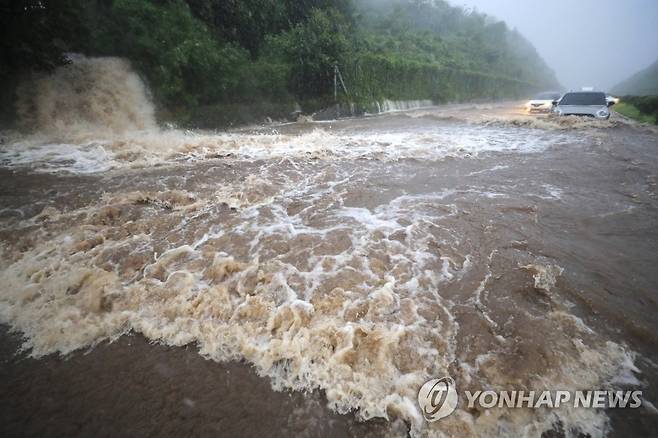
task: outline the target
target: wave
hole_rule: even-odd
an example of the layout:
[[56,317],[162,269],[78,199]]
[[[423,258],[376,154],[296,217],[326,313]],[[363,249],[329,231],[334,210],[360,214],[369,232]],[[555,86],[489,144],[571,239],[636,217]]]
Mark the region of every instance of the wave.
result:
[[[439,424],[425,423],[415,401],[418,389],[429,378],[451,375],[464,391],[493,387],[532,390],[598,388],[620,375],[632,375],[634,354],[625,347],[601,338],[567,310],[570,306],[552,291],[564,270],[553,261],[527,252],[510,254],[474,245],[471,227],[455,203],[461,196],[488,197],[488,191],[462,193],[452,190],[400,195],[371,208],[351,206],[350,197],[364,197],[361,166],[325,165],[284,161],[262,165],[258,176],[227,181],[222,170],[192,191],[118,191],[78,208],[62,211],[49,207],[39,216],[17,222],[18,232],[26,226],[32,237],[7,242],[0,279],[0,320],[25,334],[24,348],[36,357],[57,352],[65,354],[135,331],[153,341],[175,346],[196,344],[200,354],[218,361],[247,360],[278,389],[324,390],[330,406],[340,413],[355,412],[358,418],[403,418],[413,435],[495,435],[536,436],[560,423],[565,428],[600,437],[608,428],[608,419],[602,411],[497,409],[486,414],[462,408]],[[527,283],[520,299],[496,289],[513,290]],[[518,282],[498,285],[502,273]]]

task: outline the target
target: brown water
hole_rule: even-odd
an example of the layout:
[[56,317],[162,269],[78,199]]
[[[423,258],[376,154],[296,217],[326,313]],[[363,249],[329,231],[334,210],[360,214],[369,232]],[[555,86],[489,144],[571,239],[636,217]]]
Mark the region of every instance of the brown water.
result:
[[[657,431],[658,309],[658,242],[656,180],[658,169],[658,136],[655,130],[616,118],[608,122],[528,117],[518,112],[515,104],[449,106],[325,123],[298,123],[222,133],[201,133],[151,128],[100,135],[86,129],[56,128],[55,133],[9,134],[0,154],[1,249],[0,320],[24,335],[23,350],[35,359],[12,359],[3,366],[6,427],[40,434],[48,423],[43,414],[52,412],[61,433],[127,433],[133,425],[137,434],[215,433],[218,419],[210,407],[218,406],[225,429],[255,436],[266,429],[277,435],[303,431],[310,435],[397,435],[536,436],[553,429],[566,434],[647,436]],[[417,390],[427,379],[452,375],[460,391],[486,389],[562,390],[627,388],[644,390],[644,406],[635,410],[553,409],[510,409],[468,410],[463,403],[452,416],[432,424],[424,422],[416,401]],[[135,408],[157,413],[156,399],[164,382],[173,387],[161,408],[172,415],[126,417],[123,392]],[[64,410],[37,403],[43,396],[87,419],[96,408],[104,413],[100,418],[76,421]],[[228,384],[213,384],[226,370],[234,373]],[[11,356],[13,338],[5,335],[4,357]],[[290,402],[271,389],[295,391]],[[53,390],[35,376],[52,375]],[[150,346],[132,332],[170,348]],[[146,378],[161,365],[170,371]],[[252,365],[259,378],[234,361]],[[48,355],[71,354],[64,361]],[[79,429],[63,427],[73,420]]]

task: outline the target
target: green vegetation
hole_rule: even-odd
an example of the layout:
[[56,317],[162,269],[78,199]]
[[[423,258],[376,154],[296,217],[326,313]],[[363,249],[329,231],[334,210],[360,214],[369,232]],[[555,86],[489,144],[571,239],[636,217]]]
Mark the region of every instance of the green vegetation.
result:
[[59,0],[56,7],[50,7],[50,2],[35,0],[0,0],[0,79],[2,86],[0,93],[0,122],[7,122],[11,120],[14,97],[13,92],[24,73],[31,71],[50,71],[65,62],[64,52],[69,48],[67,41],[82,41],[86,36],[86,29],[81,20],[82,4],[79,0]]
[[633,96],[654,96],[658,95],[658,60],[645,69],[635,74],[614,87],[613,86],[612,93],[616,95]]
[[621,99],[620,102],[613,107],[616,111],[625,116],[645,123],[658,124],[658,96],[626,96]]
[[[77,52],[92,56],[119,56],[128,58],[147,81],[159,106],[167,117],[204,125],[215,125],[247,120],[250,107],[255,115],[281,115],[299,101],[304,110],[314,110],[333,103],[334,65],[339,65],[350,94],[341,93],[339,100],[365,106],[382,99],[431,99],[438,102],[522,96],[537,90],[557,87],[555,76],[523,37],[500,22],[478,13],[451,6],[446,1],[393,0],[0,0],[3,25],[0,35],[11,44],[3,45],[0,62],[0,78],[10,82],[34,70],[49,70],[65,61],[64,52]],[[228,118],[226,109],[236,116]]]

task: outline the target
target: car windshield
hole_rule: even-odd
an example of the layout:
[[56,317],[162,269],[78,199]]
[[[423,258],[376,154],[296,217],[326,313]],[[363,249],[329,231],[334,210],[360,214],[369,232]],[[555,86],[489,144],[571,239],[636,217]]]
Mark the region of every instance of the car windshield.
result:
[[559,93],[549,92],[543,92],[545,93],[540,93],[534,96],[533,100],[556,100],[560,98],[560,94]]
[[568,93],[564,96],[560,102],[560,105],[606,105],[606,98],[604,93],[596,92],[578,92],[576,93]]

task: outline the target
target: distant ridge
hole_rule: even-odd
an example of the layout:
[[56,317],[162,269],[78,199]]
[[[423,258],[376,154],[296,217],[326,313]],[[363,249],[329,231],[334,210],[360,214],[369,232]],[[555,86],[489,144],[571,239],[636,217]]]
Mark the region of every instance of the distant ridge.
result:
[[635,95],[639,96],[658,95],[658,60],[648,67],[640,71],[618,84],[611,89],[612,93],[620,96],[627,95]]

